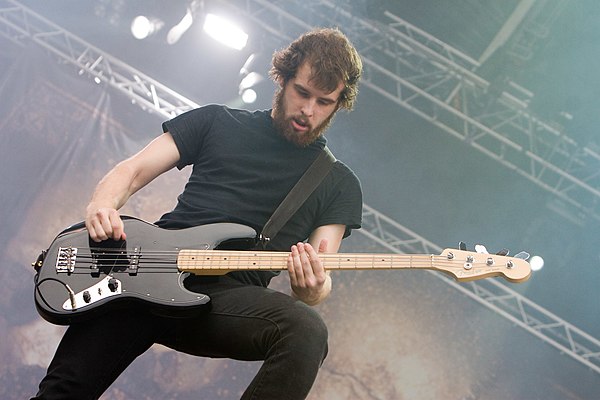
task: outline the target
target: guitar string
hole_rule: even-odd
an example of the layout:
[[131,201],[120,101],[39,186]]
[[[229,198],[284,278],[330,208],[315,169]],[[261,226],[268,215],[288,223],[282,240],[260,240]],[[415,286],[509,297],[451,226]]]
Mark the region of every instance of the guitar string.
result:
[[[336,261],[339,263],[354,263],[358,262],[377,263],[384,263],[402,260],[421,263],[444,262],[453,264],[458,263],[463,264],[468,261],[457,259],[449,259],[445,256],[441,255],[396,255],[384,256],[377,254],[364,254],[356,253],[350,256],[338,253],[329,253],[320,255],[324,261]],[[74,255],[74,258],[99,259],[109,261],[128,261],[135,259],[142,261],[169,261],[176,262],[179,258],[181,251],[152,251],[132,254],[131,253],[113,252],[96,253],[92,252],[88,253],[80,252]],[[280,260],[288,257],[289,253],[285,252],[250,252],[247,256],[245,251],[224,252],[217,250],[213,253],[201,250],[197,256],[182,255],[188,257],[195,262],[213,261],[226,262],[231,261],[231,259],[244,261],[251,260],[257,260],[262,261],[275,259]],[[472,264],[485,262],[475,260],[470,262]]]
[[[378,255],[354,255],[349,257],[335,253],[322,255],[322,260],[327,263],[348,264],[381,264],[392,263],[402,261],[412,264],[429,264],[433,263],[456,264],[464,265],[467,261],[457,260],[458,259],[451,260],[443,256],[395,256],[382,257]],[[243,255],[232,253],[229,255],[219,255],[193,256],[181,262],[186,263],[194,263],[217,262],[223,263],[238,262],[246,263],[250,261],[254,262],[285,261],[290,253],[283,253],[279,254],[268,253],[263,255],[259,252],[248,255]],[[121,253],[117,253],[109,255],[105,254],[97,254],[91,253],[87,254],[79,252],[75,257],[76,259],[97,260],[119,263],[119,261],[129,263],[134,259],[140,262],[171,262],[176,263],[179,259],[178,253],[163,253],[157,252],[153,254],[144,253],[134,257]],[[471,264],[487,264],[482,261],[472,261]]]
[[[74,258],[100,258],[104,260],[120,260],[131,259],[148,260],[152,259],[161,260],[165,260],[165,257],[175,260],[183,253],[188,252],[192,255],[183,254],[184,257],[191,257],[196,261],[207,260],[228,261],[229,258],[245,260],[250,259],[281,258],[286,258],[290,252],[233,251],[219,250],[196,250],[154,251],[150,250],[139,253],[124,252],[120,250],[108,251],[106,249],[94,252],[94,248],[89,252],[84,252],[80,251],[75,254],[73,254]],[[351,255],[340,253],[326,253],[319,255],[324,259],[336,259],[340,262],[369,261],[367,262],[388,262],[400,259],[404,259],[417,262],[424,262],[428,263],[432,261],[438,262],[445,261],[453,263],[464,263],[468,261],[456,258],[450,259],[443,255],[385,255],[373,253],[354,253]],[[471,263],[484,262],[482,261],[472,261]]]
[[[365,270],[388,269],[436,269],[436,267],[463,270],[466,262],[458,260],[449,260],[444,256],[416,256],[421,259],[414,259],[415,256],[395,256],[384,258],[377,255],[359,254],[352,257],[345,257],[341,260],[333,260],[324,258],[325,267],[331,270],[342,270],[344,266],[350,266],[345,269],[361,269]],[[228,270],[228,267],[236,266],[240,270],[265,270],[274,269],[279,270],[286,269],[282,266],[283,258],[287,257],[287,253],[273,255],[247,256],[232,255],[233,261],[226,258],[210,257],[180,262],[190,270],[190,264],[200,266],[194,269],[203,270]],[[178,272],[172,268],[159,264],[170,263],[177,266],[178,260],[172,257],[173,252],[154,252],[158,255],[165,255],[169,258],[153,257],[144,257],[145,253],[137,259],[137,268],[144,268],[144,272],[164,270]],[[110,258],[103,255],[99,256],[91,253],[88,255],[77,253],[77,258],[89,261],[93,264],[100,262],[110,264],[111,271],[120,267],[126,270],[130,264],[130,260],[122,257],[122,253],[115,253],[118,257]],[[404,258],[411,261],[408,266],[394,267],[393,262],[399,258]],[[226,263],[223,267],[214,267],[206,268],[201,265],[211,262]],[[486,263],[476,261],[471,263],[473,269],[480,269],[479,264],[486,268],[491,267]],[[87,273],[95,271],[89,266],[76,266],[78,272],[83,269]],[[263,265],[271,263],[277,261],[277,266]],[[253,264],[244,269],[241,265]]]

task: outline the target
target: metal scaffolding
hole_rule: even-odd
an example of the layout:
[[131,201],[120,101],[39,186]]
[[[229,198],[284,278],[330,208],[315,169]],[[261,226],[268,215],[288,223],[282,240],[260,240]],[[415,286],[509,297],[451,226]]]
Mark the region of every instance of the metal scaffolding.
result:
[[[464,294],[517,325],[600,374],[600,341],[511,289],[496,279],[487,279],[463,283],[458,283],[446,276],[435,272],[430,272]],[[358,231],[391,252],[401,253],[440,254],[442,248],[428,241],[412,231],[365,204],[363,210],[363,227]]]
[[[267,31],[274,38],[286,41],[314,26],[340,26],[352,41],[363,58],[364,76],[362,83],[382,96],[419,116],[528,179],[549,192],[577,219],[588,215],[600,221],[600,153],[592,146],[583,146],[566,134],[561,126],[541,120],[527,108],[533,93],[507,79],[489,82],[475,73],[480,66],[479,62],[389,12],[384,12],[384,23],[355,16],[346,8],[328,0],[289,0],[283,1],[247,0],[235,2],[235,10]],[[531,30],[518,31],[509,50],[523,58],[532,52],[532,38],[525,34]],[[552,19],[535,6],[529,26],[541,27],[544,19]]]
[[[600,156],[572,140],[528,112],[526,103],[515,95],[502,91],[490,103],[490,83],[471,72],[478,62],[387,12],[389,23],[383,24],[358,18],[329,1],[305,0],[300,1],[270,2],[263,0],[238,1],[236,8],[248,18],[257,22],[275,40],[286,41],[313,25],[340,25],[355,44],[365,63],[365,85],[391,100],[417,114],[552,192],[581,211],[597,216],[595,208],[599,192],[595,187],[597,176],[589,170],[600,161]],[[95,78],[129,97],[139,106],[168,118],[194,108],[198,105],[121,61],[87,43],[13,0],[0,0],[0,34],[20,47],[32,41],[56,55],[61,62],[74,65],[77,71]],[[459,284],[441,274],[432,272],[438,278],[600,374],[600,341],[594,338],[502,284],[496,278]],[[358,232],[395,253],[439,253],[441,248],[366,205],[363,210],[363,228]],[[306,22],[295,17],[295,8],[307,17]],[[527,93],[523,89],[513,86],[520,94]]]
[[197,107],[197,104],[123,62],[86,42],[40,15],[14,1],[8,0],[1,0],[0,5],[0,34],[17,45],[22,46],[31,41],[41,46],[57,56],[60,62],[69,63],[76,67],[80,75],[86,75],[105,83],[129,97],[142,108],[168,118]]

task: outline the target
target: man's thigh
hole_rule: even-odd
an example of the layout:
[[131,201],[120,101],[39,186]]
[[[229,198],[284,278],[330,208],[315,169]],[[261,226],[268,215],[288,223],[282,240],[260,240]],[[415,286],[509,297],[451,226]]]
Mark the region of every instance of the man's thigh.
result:
[[241,360],[264,360],[277,341],[294,327],[307,314],[313,318],[319,318],[311,308],[285,294],[263,287],[239,284],[234,281],[229,284],[227,280],[216,284],[194,288],[211,297],[211,311],[198,317],[187,319],[174,320],[174,327],[160,343],[179,351],[194,355],[221,358],[231,358]]

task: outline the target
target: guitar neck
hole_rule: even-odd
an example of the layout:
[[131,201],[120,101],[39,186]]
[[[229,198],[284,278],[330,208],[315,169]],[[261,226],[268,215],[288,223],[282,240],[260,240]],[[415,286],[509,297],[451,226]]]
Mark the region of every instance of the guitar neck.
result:
[[[290,254],[286,252],[250,251],[198,250],[182,250],[178,257],[178,267],[180,271],[206,275],[219,275],[234,271],[245,270],[266,270],[277,271],[287,269],[287,259]],[[408,269],[412,268],[435,269],[434,263],[440,263],[439,259],[448,260],[442,257],[431,255],[410,255],[353,253],[353,254],[336,253],[332,254],[324,253],[318,255],[326,270],[357,270],[380,269]]]
[[[528,279],[531,273],[530,265],[523,258],[475,253],[462,250],[450,249],[445,249],[440,255],[356,253],[349,254],[337,253],[332,254],[324,253],[318,255],[326,270],[330,271],[341,270],[374,270],[397,269],[428,269],[447,273],[459,282],[465,282],[488,277],[500,276],[512,282],[522,282]],[[178,255],[177,262],[179,271],[203,275],[222,275],[230,272],[244,270],[286,270],[289,253],[283,252],[204,250],[181,250]]]

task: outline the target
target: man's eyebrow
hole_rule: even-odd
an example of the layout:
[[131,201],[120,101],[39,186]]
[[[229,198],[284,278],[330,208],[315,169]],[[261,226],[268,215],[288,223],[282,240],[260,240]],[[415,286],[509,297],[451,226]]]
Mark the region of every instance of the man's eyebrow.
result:
[[294,87],[303,91],[308,92],[308,90],[305,86],[301,84],[296,82],[295,84],[294,82]]
[[[339,96],[337,99],[333,99],[329,97],[319,96],[317,96],[319,100],[323,103],[330,104],[336,103],[339,99]],[[295,89],[305,93],[310,93],[312,92],[303,85],[303,84],[296,82],[293,83]]]
[[[305,86],[299,83],[296,82],[293,84],[296,89],[306,93],[310,93],[310,90],[305,87]],[[337,99],[334,99],[327,97],[318,96],[319,100],[323,102],[329,103],[329,104],[337,102]]]
[[335,103],[337,100],[332,99],[327,97],[319,97],[319,99],[323,102],[325,102],[329,104]]

